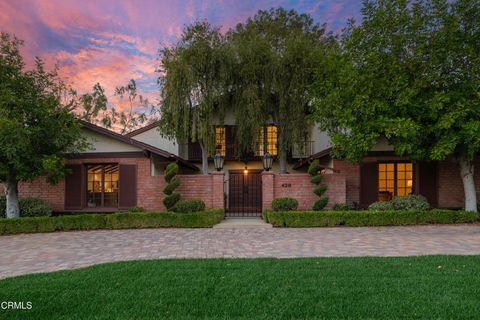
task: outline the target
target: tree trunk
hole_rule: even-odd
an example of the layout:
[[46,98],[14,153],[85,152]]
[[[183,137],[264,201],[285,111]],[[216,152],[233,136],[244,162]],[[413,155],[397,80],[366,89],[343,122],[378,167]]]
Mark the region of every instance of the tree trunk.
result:
[[201,148],[202,154],[202,172],[204,175],[208,175],[208,151],[206,147],[204,146],[203,142],[200,141],[199,143]]
[[477,212],[477,201],[476,190],[474,180],[474,165],[472,161],[468,159],[464,156],[458,156],[458,163],[460,168],[460,172],[463,184],[464,189],[465,201],[465,210],[470,211]]
[[279,126],[278,129],[280,130],[279,135],[279,152],[278,156],[280,171],[281,174],[287,173],[287,153],[285,139],[286,141],[286,133],[284,129]]
[[19,217],[20,213],[18,195],[18,182],[15,177],[9,177],[5,182],[6,207],[6,214],[7,218],[15,218]]

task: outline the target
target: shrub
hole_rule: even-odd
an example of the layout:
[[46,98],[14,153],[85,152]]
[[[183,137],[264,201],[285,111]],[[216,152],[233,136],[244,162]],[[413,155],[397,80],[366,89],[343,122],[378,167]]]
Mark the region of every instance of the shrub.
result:
[[332,210],[335,211],[344,211],[353,210],[353,207],[346,203],[337,203],[333,205]]
[[164,206],[169,210],[174,207],[176,203],[180,200],[181,196],[180,193],[172,193],[180,184],[180,180],[174,177],[178,174],[179,168],[177,164],[172,162],[166,167],[165,171],[164,178],[167,184],[163,191],[166,196],[163,200]]
[[389,201],[378,201],[373,203],[367,208],[370,210],[394,210],[393,203]]
[[144,212],[146,211],[143,207],[139,206],[134,206],[129,208],[128,207],[128,212]]
[[[20,198],[19,201],[20,217],[48,216],[50,216],[52,212],[52,208],[50,204],[46,201],[40,198],[32,197],[27,197],[23,198]],[[6,197],[0,197],[0,217],[6,218]]]
[[434,224],[471,223],[477,221],[479,217],[478,213],[452,210],[434,209],[429,211],[413,210],[408,211],[402,210],[398,210],[376,211],[372,210],[364,211],[356,211],[352,210],[344,211],[265,211],[263,214],[265,221],[270,223],[276,227],[322,227],[345,226],[353,227],[370,226],[409,225]]
[[109,214],[91,214],[69,215],[50,217],[31,217],[7,219],[0,220],[0,234],[11,234],[41,232],[52,232],[57,231],[80,230],[112,229],[135,228],[159,228],[168,227],[191,228],[198,228],[211,227],[221,221],[224,216],[222,209],[209,209],[201,212],[191,213],[186,213],[181,215],[170,212],[128,212]]
[[308,169],[308,172],[311,177],[311,183],[317,185],[313,192],[321,198],[313,203],[313,210],[322,210],[327,204],[329,199],[327,196],[323,196],[328,187],[324,184],[318,186],[322,180],[323,176],[322,174],[319,174],[320,165],[318,160],[314,160],[310,165]]
[[405,196],[397,196],[391,201],[379,201],[374,203],[369,206],[369,210],[426,210],[430,209],[430,205],[425,197],[420,195],[409,195]]
[[296,210],[298,207],[298,201],[293,198],[286,197],[282,198],[277,198],[272,201],[272,209],[275,211],[289,211]]
[[171,211],[179,213],[188,213],[197,212],[205,210],[205,204],[203,200],[199,199],[188,199],[190,200],[185,200],[178,202],[175,206],[171,208]]

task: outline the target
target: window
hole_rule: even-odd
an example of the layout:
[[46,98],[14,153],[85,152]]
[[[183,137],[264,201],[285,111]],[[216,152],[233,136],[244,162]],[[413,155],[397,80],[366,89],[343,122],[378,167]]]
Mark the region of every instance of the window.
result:
[[257,146],[255,154],[257,156],[263,156],[265,152],[264,153],[265,148],[272,156],[276,156],[278,153],[277,145],[278,139],[277,127],[274,125],[269,125],[262,128],[260,132],[259,137],[257,141]]
[[99,165],[87,165],[87,207],[117,207],[118,205],[119,168],[118,164],[103,164]]
[[225,156],[226,150],[226,141],[225,128],[223,127],[216,127],[215,130],[215,151],[214,155],[218,153],[219,153],[223,156]]
[[413,191],[413,164],[409,162],[399,163],[378,163],[378,189],[379,191],[378,200],[385,201],[389,201],[395,196],[410,195]]

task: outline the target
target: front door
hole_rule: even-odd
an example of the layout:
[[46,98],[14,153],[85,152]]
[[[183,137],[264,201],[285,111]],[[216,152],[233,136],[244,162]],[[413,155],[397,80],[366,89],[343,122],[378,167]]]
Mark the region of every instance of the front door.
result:
[[261,216],[262,206],[262,187],[261,170],[249,170],[246,175],[243,170],[229,170],[229,191],[227,216],[244,217]]

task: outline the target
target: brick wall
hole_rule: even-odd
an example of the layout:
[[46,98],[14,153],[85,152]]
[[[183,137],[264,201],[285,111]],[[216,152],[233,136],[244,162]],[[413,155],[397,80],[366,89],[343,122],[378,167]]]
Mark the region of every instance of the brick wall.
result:
[[[310,181],[310,176],[305,173],[279,174],[270,174],[262,174],[263,209],[271,209],[271,202],[274,198],[287,197],[291,197],[297,199],[299,203],[299,210],[311,210],[314,202],[320,198],[313,193],[315,186]],[[346,180],[344,175],[338,174],[325,174],[322,183],[329,185],[325,195],[329,197],[327,208],[331,208],[336,203],[346,203]],[[269,188],[273,185],[273,189]]]
[[339,170],[339,173],[345,176],[346,182],[346,202],[350,204],[357,203],[357,205],[360,201],[360,166],[357,164],[353,164],[346,161],[337,159],[333,159],[333,167],[335,170]]
[[[460,208],[464,207],[464,191],[459,169],[458,165],[451,159],[448,160],[440,161],[438,167],[437,177],[438,193],[438,203],[439,207],[450,208]],[[475,168],[474,174],[475,180],[475,185],[478,191],[480,188],[480,157],[474,162]]]
[[[133,164],[137,166],[137,205],[143,207],[149,211],[159,211],[166,210],[162,202],[164,197],[163,190],[166,184],[163,176],[151,176],[151,168],[150,159],[146,158],[98,158],[94,159],[76,159],[68,160],[66,164],[81,164],[108,163]],[[205,201],[207,208],[223,208],[224,197],[223,186],[224,177],[223,173],[214,173],[206,176],[198,174],[190,175],[179,175],[181,182],[181,186],[177,189],[182,195],[182,199],[200,198]],[[38,197],[46,200],[51,203],[55,211],[63,211],[65,199],[65,185],[63,180],[53,186],[46,182],[45,177],[40,177],[31,182],[22,182],[19,186],[19,191],[20,197]],[[0,191],[4,191],[2,187]]]

